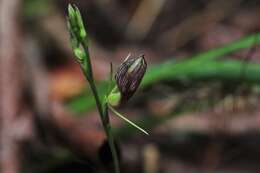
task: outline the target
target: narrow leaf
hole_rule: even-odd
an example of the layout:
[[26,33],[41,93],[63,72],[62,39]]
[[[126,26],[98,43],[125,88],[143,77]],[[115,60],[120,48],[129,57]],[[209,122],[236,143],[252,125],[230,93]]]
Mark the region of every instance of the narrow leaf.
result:
[[109,109],[114,113],[116,114],[114,115],[118,115],[117,116],[125,121],[136,128],[144,133],[144,134],[149,135],[149,133],[134,123],[125,117],[114,109],[112,106],[108,105]]

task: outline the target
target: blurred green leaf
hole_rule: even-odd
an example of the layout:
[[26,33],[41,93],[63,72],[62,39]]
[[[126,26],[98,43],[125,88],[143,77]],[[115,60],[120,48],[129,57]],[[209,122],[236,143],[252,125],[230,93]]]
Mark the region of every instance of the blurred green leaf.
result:
[[[240,61],[222,60],[224,61],[216,60],[214,59],[225,56],[232,52],[237,51],[241,49],[251,47],[255,40],[255,44],[260,44],[260,39],[256,39],[254,37],[260,38],[260,34],[259,33],[243,38],[242,39],[219,48],[214,49],[194,56],[182,61],[170,60],[164,63],[152,66],[148,68],[140,87],[143,88],[147,87],[164,80],[168,81],[175,80],[213,80],[236,81],[241,78],[241,70],[244,63]],[[84,92],[80,98],[75,98],[71,100],[67,103],[68,107],[73,111],[77,113],[84,112],[94,108],[95,104],[94,100],[90,94]],[[244,80],[248,82],[260,83],[260,64],[248,64],[244,76]],[[98,85],[99,91],[102,95],[106,93],[106,88],[108,84],[105,82],[103,82]]]
[[53,4],[51,2],[53,1],[45,0],[25,0],[24,4],[23,13],[26,18],[33,18],[48,14],[50,11],[50,9]]

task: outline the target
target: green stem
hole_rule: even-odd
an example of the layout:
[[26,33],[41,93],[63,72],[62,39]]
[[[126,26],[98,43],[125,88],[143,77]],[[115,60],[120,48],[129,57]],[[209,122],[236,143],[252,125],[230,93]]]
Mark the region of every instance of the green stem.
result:
[[[111,152],[112,154],[113,161],[115,173],[120,173],[120,170],[118,156],[116,149],[113,135],[111,127],[109,120],[107,108],[107,105],[105,105],[103,109],[102,104],[102,103],[98,94],[96,86],[94,80],[92,70],[91,62],[90,58],[87,58],[88,60],[85,65],[89,68],[83,68],[84,75],[89,83],[91,90],[94,96],[97,107],[100,117],[102,121],[102,124],[106,134]],[[82,43],[84,50],[89,57],[87,44],[85,41]]]
[[113,159],[114,169],[115,169],[115,173],[120,173],[119,161],[117,152],[115,142],[113,141],[115,141],[113,136],[112,129],[110,125],[111,124],[107,124],[106,126],[106,130],[108,138],[109,147],[110,147]]
[[[116,148],[115,141],[111,126],[109,122],[109,118],[108,118],[106,122],[107,122],[104,127],[105,127],[105,130],[107,134],[109,146],[111,150],[112,158],[113,156],[113,161],[115,172],[116,173],[120,173],[120,169],[118,156]],[[103,106],[104,110],[104,112],[103,113],[105,117],[109,117],[108,109],[108,104],[105,100],[104,107]]]
[[83,68],[85,75],[87,78],[87,79],[89,82],[94,79],[93,77],[93,73],[91,61],[88,48],[88,44],[86,40],[83,40],[81,43],[84,50],[86,54],[87,58],[85,58],[86,62],[84,64],[84,68]]

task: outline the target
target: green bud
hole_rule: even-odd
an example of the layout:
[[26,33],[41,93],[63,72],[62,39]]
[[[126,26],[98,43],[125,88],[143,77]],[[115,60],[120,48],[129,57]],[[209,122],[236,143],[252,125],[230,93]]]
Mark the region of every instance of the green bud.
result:
[[90,69],[88,66],[89,64],[85,62],[88,62],[89,56],[87,48],[88,46],[87,39],[87,35],[83,22],[82,17],[79,10],[76,6],[69,4],[68,7],[68,13],[67,22],[68,28],[70,35],[70,40],[73,51],[76,57],[76,59],[81,65],[84,70]]
[[71,4],[69,4],[68,9],[68,24],[70,32],[74,30],[77,24],[76,19],[76,14],[74,9]]
[[76,10],[76,14],[77,20],[79,27],[79,35],[83,41],[85,38],[86,40],[87,34],[85,30],[84,24],[82,18],[82,17],[78,8],[76,7],[75,6]]
[[75,32],[71,32],[72,31],[71,27],[70,22],[67,22],[67,25],[70,32],[69,32],[70,36],[70,42],[73,49],[77,48],[77,46],[78,48],[80,44],[79,43],[79,42],[76,37],[74,33]]
[[85,57],[85,52],[79,47],[74,49],[74,53],[77,58],[77,61],[80,63],[82,63]]
[[111,92],[108,96],[107,98],[107,102],[112,106],[119,106],[121,98],[121,93],[120,92],[116,92],[116,93]]
[[83,40],[87,39],[87,35],[82,18],[82,17],[79,10],[76,6],[72,6],[70,3],[68,6],[68,21],[69,31],[74,34],[79,41],[83,41]]
[[71,4],[69,4],[68,7],[68,11],[69,17],[70,19],[74,19],[75,17],[75,11]]

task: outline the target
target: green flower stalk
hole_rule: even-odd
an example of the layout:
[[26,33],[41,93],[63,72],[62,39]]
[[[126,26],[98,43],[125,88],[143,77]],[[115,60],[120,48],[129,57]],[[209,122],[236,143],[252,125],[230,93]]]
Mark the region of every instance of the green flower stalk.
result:
[[70,39],[72,48],[77,61],[80,65],[83,72],[90,86],[92,92],[95,99],[96,103],[102,123],[104,129],[107,136],[108,141],[110,149],[112,154],[114,166],[115,173],[120,173],[119,163],[118,156],[115,145],[115,143],[108,115],[108,105],[106,102],[102,103],[97,90],[96,85],[94,81],[92,70],[91,60],[89,55],[88,46],[88,38],[79,9],[75,6],[73,6],[69,4],[68,9],[68,16],[67,20],[68,28],[70,35]]
[[[144,56],[142,56],[135,58],[130,58],[125,60],[118,69],[118,70],[115,76],[116,82],[117,84],[111,92],[103,97],[105,98],[102,102],[99,96],[94,79],[92,70],[91,59],[89,55],[88,46],[88,36],[83,23],[82,17],[78,8],[69,4],[68,8],[68,12],[67,23],[70,36],[70,40],[71,44],[76,60],[79,64],[85,77],[89,84],[91,90],[95,99],[96,103],[104,130],[106,134],[109,145],[113,159],[115,173],[120,173],[119,163],[117,151],[115,145],[115,140],[113,135],[108,113],[108,108],[113,112],[119,117],[134,127],[138,129],[144,133],[148,135],[148,133],[140,127],[135,124],[119,113],[113,107],[127,102],[137,89],[144,75],[147,66],[145,61]],[[111,77],[112,75],[112,64],[111,66]],[[112,83],[112,77],[110,82]]]

